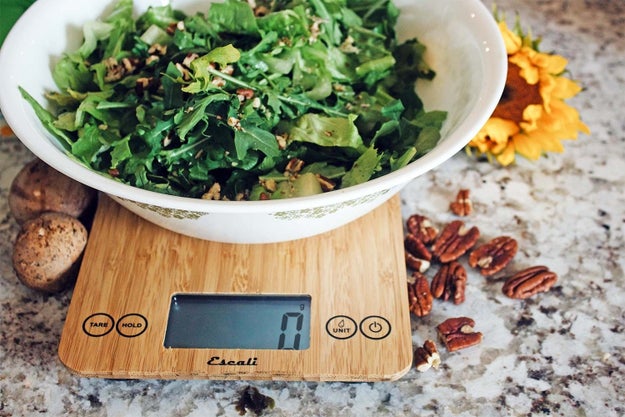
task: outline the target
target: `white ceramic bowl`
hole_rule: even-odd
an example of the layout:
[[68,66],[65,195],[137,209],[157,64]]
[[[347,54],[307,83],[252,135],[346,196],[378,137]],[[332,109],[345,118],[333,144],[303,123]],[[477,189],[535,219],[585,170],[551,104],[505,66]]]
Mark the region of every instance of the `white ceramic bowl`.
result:
[[[42,104],[44,91],[57,90],[50,73],[53,62],[65,51],[74,50],[81,44],[82,26],[86,21],[97,19],[109,10],[113,0],[89,0],[88,5],[71,0],[38,0],[18,21],[7,37],[0,53],[0,108],[6,120],[17,136],[32,152],[57,170],[89,186],[108,194],[125,207],[146,219],[165,228],[198,238],[231,243],[266,243],[304,238],[336,228],[365,214],[386,201],[411,180],[440,165],[464,147],[485,123],[497,104],[505,84],[507,59],[500,33],[490,12],[479,0],[394,0],[401,11],[398,32],[401,39],[416,37],[427,46],[427,60],[437,74],[434,80],[417,84],[417,91],[428,110],[447,110],[448,115],[439,144],[429,153],[402,169],[360,185],[319,195],[281,200],[245,202],[210,201],[172,196],[144,190],[125,185],[90,170],[68,157],[57,142],[42,126],[30,106],[20,95],[17,86],[22,86]],[[193,0],[172,0],[174,7],[190,12],[207,8],[207,1]],[[135,0],[135,6],[139,12],[155,0]]]

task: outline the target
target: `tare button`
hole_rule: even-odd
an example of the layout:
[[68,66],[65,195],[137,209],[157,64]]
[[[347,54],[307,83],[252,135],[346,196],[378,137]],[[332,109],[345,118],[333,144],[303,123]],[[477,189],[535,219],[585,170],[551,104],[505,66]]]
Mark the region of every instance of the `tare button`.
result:
[[357,324],[353,319],[348,316],[342,315],[338,315],[329,319],[326,324],[326,330],[328,334],[334,338],[339,339],[346,339],[350,338],[355,335],[358,329]]
[[101,337],[106,335],[112,331],[114,327],[114,319],[109,314],[103,313],[96,313],[87,317],[83,322],[82,329],[88,336],[93,337]]
[[382,339],[386,337],[390,334],[391,330],[391,326],[388,320],[383,317],[372,315],[374,316],[369,316],[363,319],[360,324],[360,330],[363,335],[367,338],[377,340]]

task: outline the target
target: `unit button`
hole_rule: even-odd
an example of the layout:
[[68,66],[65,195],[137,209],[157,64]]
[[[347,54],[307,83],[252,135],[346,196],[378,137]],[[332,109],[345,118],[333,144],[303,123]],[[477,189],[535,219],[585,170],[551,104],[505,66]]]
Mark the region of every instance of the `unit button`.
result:
[[388,320],[380,316],[374,316],[369,316],[362,320],[360,324],[360,330],[363,335],[367,338],[377,340],[382,339],[386,337],[390,334],[391,330],[391,326]]
[[125,315],[118,320],[116,328],[118,333],[122,336],[131,338],[139,336],[145,332],[147,328],[148,324],[147,319],[143,316],[139,314],[133,313]]
[[82,327],[83,331],[89,336],[94,337],[101,337],[106,335],[112,331],[114,327],[114,321],[113,317],[108,314],[104,313],[96,313],[87,317],[84,321]]
[[338,315],[329,319],[326,324],[326,330],[328,334],[334,338],[339,339],[347,339],[355,335],[357,331],[357,323],[353,319],[348,316],[342,315]]

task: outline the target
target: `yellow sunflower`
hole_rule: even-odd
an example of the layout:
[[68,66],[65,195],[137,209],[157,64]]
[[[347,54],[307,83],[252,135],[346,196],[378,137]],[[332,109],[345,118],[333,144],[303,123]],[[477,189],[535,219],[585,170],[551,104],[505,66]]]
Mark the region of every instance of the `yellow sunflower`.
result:
[[504,40],[508,56],[508,70],[506,84],[501,98],[493,114],[475,138],[467,145],[467,152],[487,156],[490,160],[494,159],[505,167],[514,162],[516,153],[534,161],[547,152],[562,152],[564,149],[561,141],[565,139],[577,139],[579,132],[590,133],[589,129],[581,120],[577,110],[566,104],[565,100],[573,97],[581,91],[581,87],[575,82],[563,76],[568,61],[560,55],[541,53],[538,49],[538,41],[523,33],[517,25],[514,31],[509,29],[505,21],[499,21],[498,25]]

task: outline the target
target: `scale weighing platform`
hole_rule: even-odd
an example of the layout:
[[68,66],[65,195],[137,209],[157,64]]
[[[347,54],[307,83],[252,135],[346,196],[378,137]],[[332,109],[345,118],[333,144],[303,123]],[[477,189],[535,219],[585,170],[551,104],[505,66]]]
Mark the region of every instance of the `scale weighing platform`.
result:
[[338,229],[314,237],[282,243],[245,245],[220,243],[195,239],[163,229],[140,218],[105,196],[101,196],[68,312],[59,347],[59,358],[69,369],[82,376],[107,378],[208,379],[355,381],[396,380],[411,368],[413,356],[404,259],[403,232],[399,196],[394,197],[370,213]]

